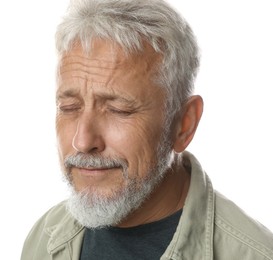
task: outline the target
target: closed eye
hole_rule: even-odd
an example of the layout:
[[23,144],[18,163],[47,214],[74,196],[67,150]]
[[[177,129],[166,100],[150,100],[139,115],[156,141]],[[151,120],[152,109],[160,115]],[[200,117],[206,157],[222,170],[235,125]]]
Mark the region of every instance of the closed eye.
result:
[[80,106],[76,105],[60,105],[59,107],[58,105],[58,110],[63,113],[71,113],[79,111],[81,108]]
[[111,113],[123,116],[128,116],[132,114],[133,114],[133,112],[128,110],[124,110],[115,108],[108,108],[108,109]]

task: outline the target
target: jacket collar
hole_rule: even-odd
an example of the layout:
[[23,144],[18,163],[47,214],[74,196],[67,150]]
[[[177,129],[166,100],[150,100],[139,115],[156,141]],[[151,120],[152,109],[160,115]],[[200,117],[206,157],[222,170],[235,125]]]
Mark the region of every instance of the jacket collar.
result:
[[47,249],[50,254],[52,254],[62,249],[64,245],[65,244],[70,241],[74,239],[80,232],[84,230],[84,227],[77,222],[70,214],[70,213],[66,211],[66,208],[65,211],[66,212],[64,216],[59,223],[53,226],[50,226],[45,228],[45,232],[50,236],[50,238],[48,242]]
[[186,168],[188,168],[191,173],[191,179],[189,191],[185,203],[182,216],[173,239],[162,258],[160,259],[198,259],[213,260],[213,238],[214,216],[214,191],[210,180],[195,157],[188,152],[184,152],[182,158],[182,162]]

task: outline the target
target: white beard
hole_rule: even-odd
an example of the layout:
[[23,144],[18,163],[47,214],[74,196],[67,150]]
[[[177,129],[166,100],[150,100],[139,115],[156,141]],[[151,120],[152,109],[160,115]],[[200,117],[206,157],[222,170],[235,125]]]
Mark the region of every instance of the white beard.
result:
[[129,213],[138,208],[153,190],[155,186],[161,181],[161,175],[156,175],[157,178],[155,178],[136,184],[135,180],[129,180],[127,185],[118,191],[112,191],[111,197],[102,194],[97,190],[86,190],[79,192],[73,190],[71,196],[67,202],[67,208],[76,220],[82,225],[89,228],[98,228],[108,226],[114,226],[120,223]]
[[[67,209],[80,224],[88,228],[100,228],[108,226],[113,226],[117,225],[128,216],[131,212],[140,207],[142,203],[146,200],[155,188],[162,180],[173,159],[173,153],[171,152],[170,145],[167,141],[167,136],[164,134],[157,151],[157,163],[148,173],[146,178],[138,179],[137,178],[133,179],[128,177],[127,169],[123,168],[124,185],[123,186],[111,191],[111,195],[107,196],[101,193],[97,188],[89,187],[84,190],[79,192],[75,191],[71,174],[66,174],[67,179],[72,189],[72,194],[67,203]],[[86,155],[83,155],[83,161],[86,161]],[[103,158],[96,160],[102,163]]]

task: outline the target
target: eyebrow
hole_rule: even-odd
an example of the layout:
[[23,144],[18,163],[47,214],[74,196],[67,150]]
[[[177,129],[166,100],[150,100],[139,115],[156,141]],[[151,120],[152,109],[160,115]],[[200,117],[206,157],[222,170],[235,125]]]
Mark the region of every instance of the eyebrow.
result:
[[116,101],[127,104],[134,104],[135,102],[135,100],[131,98],[127,97],[124,97],[113,93],[113,94],[104,93],[100,93],[95,96],[97,96],[101,99],[103,100],[112,101]]
[[76,91],[72,89],[68,89],[68,90],[63,91],[59,93],[57,91],[56,100],[72,97],[76,97],[79,94],[78,91]]

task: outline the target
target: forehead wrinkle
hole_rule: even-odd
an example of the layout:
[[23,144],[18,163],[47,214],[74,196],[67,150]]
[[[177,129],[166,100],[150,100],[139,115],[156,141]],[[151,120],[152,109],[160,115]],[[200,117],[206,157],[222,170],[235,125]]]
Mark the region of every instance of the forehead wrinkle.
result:
[[93,81],[95,76],[95,81],[107,84],[111,81],[111,77],[115,74],[115,71],[118,71],[122,66],[121,62],[114,62],[101,59],[92,59],[80,56],[75,55],[73,56],[69,56],[64,59],[60,68],[60,77],[65,76],[63,75],[68,74],[72,77],[77,77],[89,81]]
[[[72,77],[70,78],[75,78],[80,79],[84,81],[89,82],[100,84],[105,84],[106,86],[109,81],[109,79],[106,80],[105,74],[103,73],[99,73],[95,72],[89,73],[91,72],[81,70],[79,69],[80,70],[67,71],[63,72],[61,76],[63,76],[66,74],[70,75]],[[96,77],[96,80],[94,80],[94,77]]]
[[66,67],[74,64],[79,65],[90,67],[99,68],[114,69],[120,67],[124,61],[122,63],[122,61],[118,59],[110,60],[111,61],[102,58],[98,59],[98,58],[91,57],[78,55],[73,55],[72,54],[64,56],[61,62],[61,67]]

